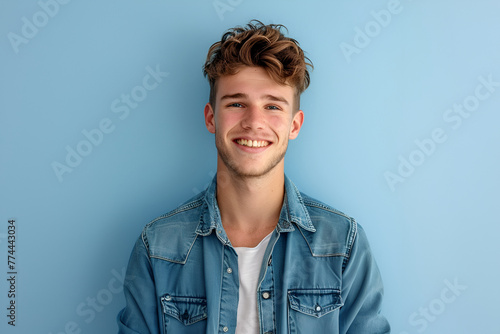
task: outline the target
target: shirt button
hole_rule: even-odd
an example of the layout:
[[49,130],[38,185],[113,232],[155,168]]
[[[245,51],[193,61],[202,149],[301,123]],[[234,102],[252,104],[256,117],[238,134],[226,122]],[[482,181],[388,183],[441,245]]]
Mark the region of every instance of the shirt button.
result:
[[316,304],[315,310],[316,312],[320,312],[321,310],[321,306],[317,305]]
[[228,332],[228,330],[229,330],[227,326],[224,326],[223,329],[224,332]]
[[232,273],[232,268],[227,268],[227,273],[230,274]]
[[264,299],[269,299],[270,297],[270,293],[268,292],[264,292],[263,291],[262,296]]
[[166,301],[169,301],[173,298],[169,295],[166,295],[165,298]]

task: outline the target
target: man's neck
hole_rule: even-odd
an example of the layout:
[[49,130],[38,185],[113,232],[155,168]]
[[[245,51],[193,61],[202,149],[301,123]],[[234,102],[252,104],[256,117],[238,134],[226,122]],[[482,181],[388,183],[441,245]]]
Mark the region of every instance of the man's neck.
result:
[[282,168],[274,168],[276,169],[261,177],[242,178],[234,175],[228,171],[218,170],[217,179],[217,199],[221,215],[222,223],[227,234],[231,242],[234,247],[254,247],[268,234],[276,227],[283,201],[284,193],[284,172]]

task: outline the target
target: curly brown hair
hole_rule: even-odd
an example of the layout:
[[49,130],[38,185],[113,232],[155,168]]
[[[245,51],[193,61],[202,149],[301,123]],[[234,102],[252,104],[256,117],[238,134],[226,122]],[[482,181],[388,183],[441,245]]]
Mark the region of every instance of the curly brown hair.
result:
[[300,95],[309,86],[310,78],[307,66],[313,68],[312,62],[306,56],[296,40],[285,36],[281,30],[282,28],[287,31],[286,27],[280,24],[273,24],[265,25],[257,20],[253,20],[244,27],[237,27],[230,29],[224,33],[221,40],[213,44],[210,48],[203,69],[204,76],[208,78],[210,86],[210,92],[209,103],[215,108],[216,87],[217,81],[221,76],[236,74],[240,66],[258,66],[264,68],[273,80],[280,84],[287,84],[295,88],[295,112],[300,108]]

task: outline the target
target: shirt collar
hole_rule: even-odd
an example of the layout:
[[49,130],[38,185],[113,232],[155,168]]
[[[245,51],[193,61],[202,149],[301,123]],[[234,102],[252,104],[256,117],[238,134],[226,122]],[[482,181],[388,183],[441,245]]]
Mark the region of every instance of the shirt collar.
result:
[[[295,230],[293,223],[302,228],[312,232],[316,231],[304,203],[300,192],[290,179],[285,174],[285,195],[277,226],[277,232],[290,232]],[[201,214],[199,224],[196,233],[204,236],[209,235],[215,229],[220,240],[227,244],[229,241],[222,226],[219,209],[216,198],[216,182],[217,176],[214,176],[213,180],[206,190],[204,197],[204,207]]]
[[285,196],[282,207],[278,224],[279,231],[293,231],[294,229],[291,223],[294,223],[302,228],[315,233],[316,230],[312,222],[307,209],[306,208],[299,190],[289,178],[285,174]]

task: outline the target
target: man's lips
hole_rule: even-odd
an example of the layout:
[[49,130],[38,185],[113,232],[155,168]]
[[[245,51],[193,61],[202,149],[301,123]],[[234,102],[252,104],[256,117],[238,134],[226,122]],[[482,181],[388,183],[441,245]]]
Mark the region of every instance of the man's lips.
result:
[[234,140],[237,144],[242,146],[255,148],[266,147],[270,145],[272,143],[271,142],[264,140],[256,140],[241,138],[237,138],[239,139]]

